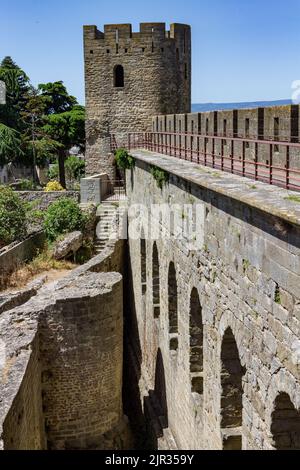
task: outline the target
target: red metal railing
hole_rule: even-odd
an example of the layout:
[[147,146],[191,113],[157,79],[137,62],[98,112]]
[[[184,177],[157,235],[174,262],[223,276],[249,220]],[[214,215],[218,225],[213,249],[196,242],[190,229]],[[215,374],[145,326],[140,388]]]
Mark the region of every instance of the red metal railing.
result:
[[300,143],[278,141],[250,139],[235,137],[216,136],[187,133],[157,132],[150,132],[146,133],[128,133],[128,149],[144,149],[175,157],[252,179],[260,181],[295,191],[300,191]]
[[110,148],[112,153],[113,153],[117,150],[118,146],[116,140],[115,134],[111,134],[110,137]]

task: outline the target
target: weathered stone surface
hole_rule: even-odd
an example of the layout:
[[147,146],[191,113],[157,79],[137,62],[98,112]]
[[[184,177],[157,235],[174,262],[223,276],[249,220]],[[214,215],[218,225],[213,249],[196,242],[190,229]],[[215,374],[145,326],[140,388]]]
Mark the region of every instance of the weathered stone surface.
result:
[[82,204],[80,205],[82,212],[84,212],[87,218],[87,221],[85,225],[84,232],[84,237],[93,240],[95,236],[96,223],[97,219],[97,206],[94,204]]
[[82,245],[83,240],[83,236],[82,232],[78,231],[76,231],[66,235],[63,239],[64,240],[57,241],[53,250],[53,257],[58,260],[67,257],[68,255],[76,253],[78,250]]
[[[148,424],[153,431],[154,440],[163,449],[171,449],[170,440],[159,438],[161,431],[165,435],[172,435],[178,449],[223,449],[222,435],[229,436],[229,445],[240,446],[244,449],[273,449],[281,445],[279,433],[271,426],[281,413],[285,418],[281,425],[286,427],[283,440],[296,449],[298,437],[292,437],[293,428],[299,430],[296,417],[291,424],[288,415],[295,416],[292,408],[286,413],[277,406],[275,419],[273,413],[277,399],[283,392],[288,394],[295,409],[300,409],[299,310],[300,294],[300,205],[286,200],[287,191],[258,183],[255,196],[250,195],[245,180],[239,177],[222,173],[187,162],[153,153],[133,151],[136,162],[134,174],[127,173],[127,189],[129,205],[140,205],[150,208],[152,204],[177,204],[183,209],[185,204],[204,205],[205,218],[199,230],[203,230],[203,244],[194,250],[186,250],[186,241],[177,238],[170,233],[167,217],[154,217],[151,225],[160,228],[157,239],[146,238],[146,248],[142,251],[139,237],[129,240],[131,281],[132,308],[127,339],[132,373],[127,382],[139,388],[135,395],[152,414]],[[191,334],[191,292],[197,288],[201,307],[198,312],[203,331],[203,392],[198,400],[194,400],[193,381],[190,366],[198,339]],[[172,288],[172,295],[177,297],[178,322],[176,351],[170,349],[170,339],[174,340],[174,329],[170,333],[169,264],[175,264],[177,289]],[[150,172],[150,164],[169,172],[169,183],[160,190]],[[154,268],[156,283],[159,269],[160,303],[155,299],[155,307],[159,309],[159,318],[155,318],[152,281]],[[161,403],[165,403],[164,414],[167,424],[162,428],[155,416],[159,416],[152,395]],[[233,337],[224,357],[224,337],[230,327]],[[221,427],[225,413],[236,424],[234,428]],[[142,291],[141,266],[146,266],[146,291]],[[285,234],[275,228],[288,223]],[[154,248],[158,255],[158,267],[153,256]],[[141,221],[146,227],[147,211]],[[133,413],[133,420],[138,412],[138,405]],[[226,357],[230,360],[225,369]]]
[[45,239],[45,235],[43,231],[41,231],[29,236],[24,240],[20,242],[15,242],[8,246],[3,248],[0,253],[0,287],[5,286],[5,282],[7,277],[13,272],[21,265],[25,262],[30,261],[36,254],[38,250],[44,248]]
[[122,399],[123,327],[123,307],[122,276],[115,272],[107,272],[112,266],[121,269],[124,242],[117,242],[107,250],[72,272],[59,282],[45,286],[25,304],[2,314],[0,320],[0,342],[1,350],[0,379],[0,449],[122,449],[131,447],[128,423],[123,414]]
[[47,210],[50,204],[63,197],[72,199],[78,202],[79,200],[79,191],[53,191],[49,192],[41,191],[17,191],[17,193],[22,200],[27,203],[33,203],[35,210]]
[[[127,132],[148,130],[151,125],[151,116],[155,114],[182,113],[190,112],[191,102],[191,34],[189,25],[172,24],[168,33],[164,23],[143,23],[140,27],[140,32],[131,34],[131,25],[125,24],[105,25],[103,34],[94,26],[84,26],[84,45],[86,100],[86,149],[87,175],[106,172],[111,180],[115,179],[115,171],[113,147],[125,147],[128,142]],[[114,74],[118,65],[124,67],[124,86],[116,86]],[[118,44],[116,44],[116,35],[118,35]]]

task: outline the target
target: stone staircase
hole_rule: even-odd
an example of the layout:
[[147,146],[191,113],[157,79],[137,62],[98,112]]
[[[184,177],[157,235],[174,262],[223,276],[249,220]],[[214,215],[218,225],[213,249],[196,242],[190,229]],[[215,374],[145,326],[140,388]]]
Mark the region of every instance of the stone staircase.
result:
[[117,237],[117,226],[118,208],[118,204],[114,204],[109,201],[105,201],[97,208],[97,218],[99,221],[97,225],[96,234],[94,242],[95,250],[96,254],[99,254],[107,245],[109,241]]

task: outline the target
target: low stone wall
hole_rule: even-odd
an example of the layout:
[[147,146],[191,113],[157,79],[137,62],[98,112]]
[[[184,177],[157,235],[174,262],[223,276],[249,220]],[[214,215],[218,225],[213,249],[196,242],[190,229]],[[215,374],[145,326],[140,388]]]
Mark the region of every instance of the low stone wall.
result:
[[49,192],[41,191],[17,191],[17,193],[22,200],[26,203],[30,203],[35,202],[35,210],[46,210],[49,206],[53,202],[64,197],[73,199],[77,202],[79,202],[79,198],[80,196],[79,191],[53,191]]
[[38,290],[42,287],[46,279],[46,276],[42,276],[40,279],[35,280],[23,289],[18,291],[8,292],[0,296],[0,314],[4,312],[12,309],[25,303],[32,297],[37,294]]
[[121,241],[107,248],[105,252],[70,273],[66,278],[44,287],[24,305],[2,314],[0,333],[1,357],[5,359],[1,365],[0,396],[1,401],[0,420],[1,446],[5,449],[124,449],[129,448],[129,431],[127,421],[123,414],[122,403],[123,323],[123,298],[122,277],[119,273],[105,272],[111,268],[121,269],[125,242]]
[[[38,335],[34,334],[38,325],[34,322],[34,328],[24,335],[23,329],[22,340],[16,338],[16,318],[12,319],[13,325],[11,333],[13,342],[12,346],[16,346],[15,351],[7,351],[7,356],[10,352],[12,355],[8,357],[2,373],[2,383],[0,387],[2,400],[0,417],[1,423],[7,411],[6,417],[3,421],[3,427],[2,438],[0,442],[0,448],[7,450],[13,450],[17,449],[28,450],[45,450],[47,445],[43,414],[41,375],[41,366],[39,354]],[[16,396],[13,390],[17,390]]]
[[34,257],[37,252],[37,250],[43,248],[45,241],[45,235],[43,231],[35,233],[26,239],[16,244],[13,244],[7,247],[4,247],[0,252],[0,287],[5,285],[5,281],[7,277],[13,272],[23,263],[30,260]]

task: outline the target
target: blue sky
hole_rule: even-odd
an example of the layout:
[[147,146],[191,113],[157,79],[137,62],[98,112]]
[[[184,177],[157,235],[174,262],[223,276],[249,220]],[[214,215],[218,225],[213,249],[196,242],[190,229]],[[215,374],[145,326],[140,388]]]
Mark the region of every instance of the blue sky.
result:
[[0,0],[0,58],[9,54],[25,70],[35,84],[48,81],[63,80],[71,93],[84,103],[82,33],[82,24],[96,24],[100,30],[105,23],[132,23],[136,31],[140,22],[154,21],[187,23],[192,26],[193,60],[192,102],[229,102],[285,99],[291,97],[291,84],[293,80],[300,80],[300,0],[294,0],[150,0],[113,0],[109,2],[100,0]]

